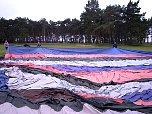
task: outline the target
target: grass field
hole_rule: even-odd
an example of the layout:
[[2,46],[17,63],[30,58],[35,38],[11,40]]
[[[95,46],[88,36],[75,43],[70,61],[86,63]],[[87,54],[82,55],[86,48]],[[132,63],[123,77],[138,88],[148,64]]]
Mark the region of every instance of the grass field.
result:
[[[43,46],[42,47],[58,48],[105,48],[112,47],[112,45],[106,44],[95,45],[93,44],[71,44],[57,43],[46,43],[41,45]],[[151,51],[152,51],[152,44],[142,44],[144,45],[136,46],[121,45],[118,45],[118,48],[123,48],[136,50]],[[3,57],[5,52],[5,50],[3,44],[0,44],[0,57]],[[37,44],[32,43],[28,45],[31,45],[29,46],[36,47]],[[11,44],[10,45],[22,46],[25,44]]]

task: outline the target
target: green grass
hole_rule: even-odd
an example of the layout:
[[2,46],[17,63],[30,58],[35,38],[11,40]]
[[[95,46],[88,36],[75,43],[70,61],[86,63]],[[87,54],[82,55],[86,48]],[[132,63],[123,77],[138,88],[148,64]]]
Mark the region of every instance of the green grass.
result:
[[[68,43],[47,43],[43,44],[42,42],[41,46],[42,44],[42,47],[57,48],[97,48],[106,47],[110,47],[110,45],[98,45],[86,44],[82,44]],[[28,43],[30,46],[35,47],[38,45],[35,43]],[[25,44],[12,44],[10,45],[22,46]]]
[[3,57],[5,53],[5,49],[3,44],[0,44],[0,57]]
[[136,46],[130,46],[126,45],[120,46],[120,48],[124,48],[128,49],[137,50],[148,51],[152,51],[152,44],[142,44],[144,45]]
[[[41,45],[43,46],[42,47],[58,48],[103,48],[112,47],[112,45],[108,44],[97,44],[99,45],[91,44],[73,44],[57,43],[46,43]],[[152,51],[152,44],[142,44],[144,45],[136,46],[120,45],[118,45],[118,47],[123,48],[136,50],[151,51]],[[0,44],[0,57],[4,57],[3,56],[5,52],[5,50],[3,44]],[[22,46],[25,44],[21,44],[15,43],[13,44],[9,44],[11,45]],[[37,44],[35,43],[30,43],[29,45],[33,47],[36,47]]]

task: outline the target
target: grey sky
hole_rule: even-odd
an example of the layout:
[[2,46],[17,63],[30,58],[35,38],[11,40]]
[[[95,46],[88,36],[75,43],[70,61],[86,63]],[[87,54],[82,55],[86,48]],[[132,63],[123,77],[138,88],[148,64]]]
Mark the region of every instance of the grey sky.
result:
[[[0,17],[3,17],[7,19],[14,19],[17,17],[28,17],[29,19],[36,20],[40,20],[41,18],[45,18],[48,20],[58,21],[59,20],[63,20],[67,18],[71,18],[71,19],[75,18],[79,19],[80,15],[84,10],[84,8],[88,0],[0,0]],[[142,9],[141,8],[141,12],[147,12],[146,14],[146,18],[150,18],[152,15],[152,6],[150,0],[140,0],[140,4],[139,5]],[[125,5],[130,1],[128,0],[98,0],[100,5],[101,10],[102,9],[105,9],[107,5],[112,5],[116,4]],[[132,1],[136,1],[138,0],[134,0]]]

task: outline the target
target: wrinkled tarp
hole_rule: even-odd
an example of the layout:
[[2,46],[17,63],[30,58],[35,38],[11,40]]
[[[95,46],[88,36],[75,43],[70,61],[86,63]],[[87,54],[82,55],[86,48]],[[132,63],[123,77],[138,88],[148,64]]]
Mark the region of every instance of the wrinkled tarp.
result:
[[7,53],[15,54],[19,55],[24,54],[52,54],[61,55],[59,54],[64,55],[68,55],[83,54],[138,54],[142,55],[147,54],[151,55],[152,53],[152,52],[148,52],[135,50],[130,50],[118,48],[48,48],[38,47],[40,48],[34,47],[30,47],[14,46],[9,46],[8,51],[7,49]]
[[150,56],[150,57],[152,56],[152,52],[148,52],[133,50],[127,50],[119,48],[45,48],[41,47],[39,48],[35,47],[31,47],[13,46],[9,46],[9,47],[5,55],[5,58],[23,58],[40,57],[44,58],[51,57],[74,57],[78,58],[91,57],[142,57],[146,56],[146,57]]
[[[98,110],[101,113],[108,113],[110,112],[115,114],[122,113],[151,113],[152,105],[151,93],[152,87],[152,52],[139,51],[135,50],[131,50],[116,48],[88,48],[90,49],[82,48],[70,48],[72,49],[64,48],[44,48],[24,47],[10,46],[5,57],[5,59],[0,61],[0,70],[5,72],[5,76],[9,77],[9,81],[5,84],[8,86],[8,90],[6,89],[0,92],[0,108],[5,107],[6,105],[14,107],[13,108],[16,112],[21,109],[23,112],[23,107],[27,107],[31,111],[36,110],[41,110],[41,106],[47,107],[51,110],[53,110],[57,113],[63,112],[64,107],[71,107],[65,111],[70,110],[74,113],[80,113],[84,111],[84,105],[89,105],[93,107],[92,111]],[[87,109],[85,109],[86,112],[90,113]]]
[[61,111],[57,112],[53,109],[46,105],[41,105],[39,109],[37,110],[32,109],[26,106],[21,108],[17,108],[13,105],[10,103],[5,103],[1,105],[0,106],[0,113],[3,114],[143,114],[145,113],[141,113],[141,112],[128,110],[123,112],[119,112],[110,110],[106,110],[105,112],[101,112],[97,110],[93,107],[91,105],[85,104],[84,103],[83,110],[79,112],[76,112],[70,108],[66,106],[61,109]]
[[[112,85],[100,85],[99,89],[91,87],[93,88],[91,89],[89,88],[84,85],[85,86],[79,85],[75,85],[76,82],[72,81],[72,83],[70,83],[65,80],[61,80],[60,78],[54,77],[53,78],[52,74],[48,75],[42,74],[33,74],[29,73],[24,70],[24,72],[22,72],[20,68],[16,67],[12,67],[8,68],[3,68],[3,69],[10,78],[7,85],[8,85],[9,88],[13,90],[31,89],[35,89],[54,88],[59,88],[66,89],[73,92],[77,94],[84,94],[88,95],[90,94],[95,95],[99,97],[103,96],[107,96],[111,98],[117,98],[121,99],[122,97],[124,100],[124,96],[134,92],[141,92],[144,90],[152,89],[151,82],[152,84],[152,81],[144,82],[130,82],[122,84]],[[88,85],[92,86],[94,85],[89,84],[87,81]],[[149,99],[149,101],[152,101],[152,99]],[[143,99],[139,99],[137,100],[141,100]],[[145,95],[144,93],[143,95]],[[146,95],[145,97],[147,97]],[[142,96],[141,98],[143,98]]]
[[[83,111],[84,102],[85,103],[90,104],[94,107],[93,110],[95,110],[97,109],[102,112],[105,112],[110,109],[110,110],[117,111],[116,113],[120,112],[124,112],[128,110],[145,113],[152,113],[151,108],[150,106],[142,106],[136,105],[130,102],[120,102],[122,103],[113,100],[109,98],[84,98],[69,91],[64,89],[53,89],[49,88],[51,89],[35,90],[24,90],[18,91],[14,90],[10,91],[6,91],[0,92],[0,104],[9,103],[10,103],[16,107],[19,108],[25,107],[26,106],[32,109],[38,110],[41,106],[45,104],[46,105],[58,112],[62,110],[64,106],[68,106],[70,108],[74,111],[77,112]],[[0,106],[1,108],[1,104]]]
[[22,65],[29,63],[37,65],[65,65],[78,66],[82,66],[97,67],[122,67],[123,69],[123,66],[142,65],[150,65],[152,63],[152,59],[147,59],[141,60],[135,59],[137,60],[130,60],[124,59],[126,60],[113,61],[115,60],[111,61],[59,61],[61,60],[55,61],[48,61],[38,60],[34,59],[36,60],[24,60],[26,61],[22,60],[15,61],[13,60],[5,60],[0,62],[1,63],[5,63],[14,64],[12,63],[18,64],[16,63],[20,64],[24,64]]

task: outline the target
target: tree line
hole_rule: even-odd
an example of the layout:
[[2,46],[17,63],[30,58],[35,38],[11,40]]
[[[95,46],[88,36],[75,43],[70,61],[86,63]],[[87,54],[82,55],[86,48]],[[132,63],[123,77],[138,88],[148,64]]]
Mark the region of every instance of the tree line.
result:
[[149,28],[152,26],[152,18],[150,19],[146,19],[145,17],[145,13],[140,13],[141,8],[138,5],[140,1],[139,0],[135,2],[134,2],[130,0],[127,6],[114,5],[110,5],[105,8],[106,9],[101,9],[99,6],[98,0],[88,0],[88,1],[85,7],[85,11],[81,13],[79,21],[78,19],[72,19],[68,18],[62,21],[56,21],[58,22],[51,21],[53,20],[48,21],[44,18],[43,18],[38,21],[34,21],[30,19],[18,17],[13,20],[13,19],[6,20],[5,18],[1,17],[0,20],[0,43],[5,42],[3,41],[7,39],[10,42],[19,42],[24,43],[39,42],[37,41],[44,42],[54,42],[52,43],[59,42],[63,42],[68,43],[66,42],[75,43],[111,43],[116,42],[122,44],[142,44],[147,36]]

